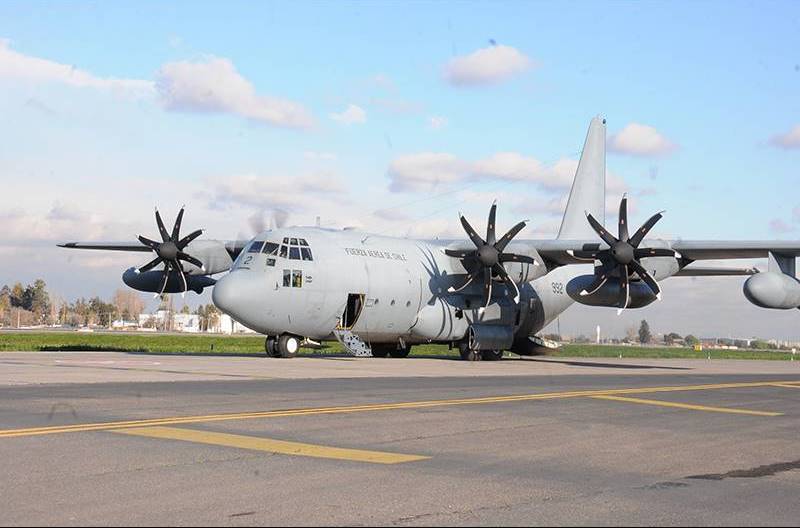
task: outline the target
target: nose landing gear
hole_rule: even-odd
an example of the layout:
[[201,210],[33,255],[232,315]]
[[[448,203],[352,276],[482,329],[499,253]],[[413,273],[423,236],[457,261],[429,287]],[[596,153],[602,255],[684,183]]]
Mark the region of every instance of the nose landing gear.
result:
[[502,359],[503,355],[503,350],[476,350],[470,347],[469,339],[463,339],[458,344],[459,352],[462,360],[469,361],[498,361]]
[[288,334],[284,334],[278,337],[272,336],[267,336],[265,343],[265,349],[268,355],[269,356],[275,358],[292,358],[296,356],[300,346],[300,340],[296,337]]

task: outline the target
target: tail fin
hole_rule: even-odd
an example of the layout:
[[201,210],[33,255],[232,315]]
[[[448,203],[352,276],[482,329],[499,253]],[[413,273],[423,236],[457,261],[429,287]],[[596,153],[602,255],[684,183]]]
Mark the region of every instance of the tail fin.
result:
[[605,169],[606,123],[605,119],[598,116],[592,119],[587,134],[579,164],[575,175],[568,202],[558,235],[558,239],[594,239],[596,235],[585,218],[585,212],[589,212],[603,224],[605,220]]

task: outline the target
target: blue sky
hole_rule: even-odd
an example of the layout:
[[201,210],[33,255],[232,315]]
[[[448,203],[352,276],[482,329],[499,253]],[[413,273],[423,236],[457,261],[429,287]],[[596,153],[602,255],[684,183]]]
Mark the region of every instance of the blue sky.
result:
[[[54,240],[97,238],[127,239],[153,232],[152,207],[157,204],[169,217],[186,202],[188,225],[207,228],[210,236],[230,239],[250,232],[251,216],[286,210],[292,223],[311,224],[318,214],[328,226],[357,225],[399,236],[458,235],[457,211],[482,219],[493,197],[500,199],[500,224],[511,225],[521,218],[532,219],[531,236],[552,236],[559,222],[558,206],[568,190],[563,176],[579,153],[589,120],[599,113],[608,118],[612,204],[624,189],[632,198],[635,220],[666,208],[660,235],[699,239],[800,238],[800,200],[795,193],[800,155],[800,6],[797,2],[454,2],[174,3],[4,2],[0,6],[0,110],[5,125],[0,133],[0,179],[17,191],[0,196],[5,233],[0,235],[0,283],[43,276],[66,297],[94,293],[109,297],[125,267],[139,263],[131,256],[67,256],[51,247]],[[735,291],[741,305],[740,283],[712,282],[709,287]],[[759,315],[765,326],[784,319]],[[579,310],[579,326],[594,321]]]

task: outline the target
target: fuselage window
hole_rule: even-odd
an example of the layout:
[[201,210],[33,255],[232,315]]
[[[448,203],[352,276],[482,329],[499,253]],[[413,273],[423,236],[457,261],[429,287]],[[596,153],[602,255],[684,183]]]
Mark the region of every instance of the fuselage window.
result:
[[267,266],[273,267],[275,266],[276,260],[275,258],[267,258]]
[[300,260],[300,251],[298,247],[290,247],[289,252],[289,258],[292,260]]
[[283,286],[286,287],[290,287],[291,285],[291,271],[287,269],[283,269]]
[[257,241],[253,242],[248,250],[249,253],[257,253],[261,252],[264,242],[262,241]]
[[312,261],[313,257],[310,248],[306,247],[301,247],[302,259],[302,260],[307,261]]
[[279,244],[270,242],[265,242],[263,251],[264,253],[270,255],[276,255],[279,248]]
[[280,246],[280,251],[279,256],[285,258],[287,257],[287,246],[283,245]]
[[298,288],[302,287],[303,278],[302,277],[302,270],[293,270],[292,273],[292,287]]
[[299,241],[299,245],[304,246],[308,246],[308,244],[306,240],[302,238],[300,238]]

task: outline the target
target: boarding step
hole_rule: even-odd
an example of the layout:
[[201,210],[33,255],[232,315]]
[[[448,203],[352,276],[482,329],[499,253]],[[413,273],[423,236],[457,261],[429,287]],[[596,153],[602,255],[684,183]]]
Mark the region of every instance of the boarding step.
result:
[[359,357],[368,357],[372,356],[371,347],[357,335],[348,329],[338,328],[334,330],[334,334],[339,342],[343,345],[348,352],[354,356]]

